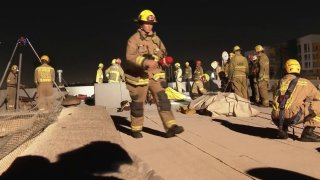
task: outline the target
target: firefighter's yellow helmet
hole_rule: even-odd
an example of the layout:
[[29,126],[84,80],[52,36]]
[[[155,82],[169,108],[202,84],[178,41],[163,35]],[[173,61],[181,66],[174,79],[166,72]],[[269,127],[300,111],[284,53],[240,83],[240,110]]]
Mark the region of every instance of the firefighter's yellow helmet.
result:
[[18,66],[16,65],[12,65],[11,70],[17,70],[18,72]]
[[175,67],[180,67],[180,63],[175,63]]
[[242,49],[237,45],[235,46],[234,46],[233,50],[234,52]]
[[138,17],[138,21],[141,22],[146,22],[153,23],[157,22],[156,19],[155,14],[151,11],[147,9],[142,11],[141,11]]
[[263,46],[261,45],[257,45],[256,47],[255,45],[255,50],[256,52],[260,52],[264,50]]
[[185,65],[188,66],[189,64],[189,62],[186,62]]
[[101,68],[103,68],[104,67],[103,63],[99,63],[98,67]]
[[116,64],[117,60],[115,59],[113,59],[111,63],[112,65]]
[[285,64],[285,68],[287,73],[298,73],[300,74],[301,67],[299,62],[295,59],[288,59]]
[[208,74],[203,74],[202,77],[202,81],[206,82],[209,81],[210,77]]
[[49,57],[47,55],[43,55],[43,57],[42,55],[40,59],[45,61],[48,62],[49,62]]

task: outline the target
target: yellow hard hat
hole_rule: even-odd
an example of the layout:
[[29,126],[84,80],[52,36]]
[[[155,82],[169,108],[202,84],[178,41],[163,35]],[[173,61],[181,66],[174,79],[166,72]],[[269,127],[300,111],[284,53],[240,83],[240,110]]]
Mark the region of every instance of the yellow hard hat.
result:
[[116,64],[116,61],[118,60],[114,59],[113,59],[111,63],[112,65]]
[[180,67],[180,63],[175,63],[175,67]]
[[299,62],[295,59],[288,59],[285,64],[285,68],[287,73],[298,73],[300,74],[301,67]]
[[47,55],[43,55],[43,57],[42,55],[40,59],[45,61],[49,62],[49,57]]
[[146,22],[153,23],[157,22],[156,19],[156,18],[153,12],[149,10],[146,9],[146,10],[141,11],[138,17],[138,21],[142,22]]
[[103,68],[104,67],[103,63],[99,63],[98,67],[101,68]]
[[18,66],[16,65],[12,65],[11,70],[17,70],[18,72]]
[[204,74],[203,76],[205,81],[209,81],[210,77],[208,74]]
[[234,52],[242,49],[237,45],[235,46],[234,46],[233,50]]
[[257,45],[256,47],[255,45],[255,50],[256,52],[260,52],[264,50],[265,49],[261,46],[263,45]]
[[186,62],[185,65],[188,66],[189,64],[189,62]]

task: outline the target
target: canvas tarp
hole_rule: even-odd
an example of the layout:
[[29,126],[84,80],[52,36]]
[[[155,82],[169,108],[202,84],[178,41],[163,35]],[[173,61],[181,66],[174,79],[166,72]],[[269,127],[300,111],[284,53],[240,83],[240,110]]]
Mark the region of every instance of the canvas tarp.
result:
[[234,93],[223,93],[217,92],[219,93],[202,95],[202,96],[190,102],[189,107],[189,109],[201,110],[206,108],[208,111],[212,112],[212,117],[214,117],[222,115],[232,115],[238,117],[247,117],[256,116],[259,112],[259,111],[251,106],[250,101],[239,96]]

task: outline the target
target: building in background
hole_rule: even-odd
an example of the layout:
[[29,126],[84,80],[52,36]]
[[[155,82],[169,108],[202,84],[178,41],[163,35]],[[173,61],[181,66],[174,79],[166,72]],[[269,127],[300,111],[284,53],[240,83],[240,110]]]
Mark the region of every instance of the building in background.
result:
[[302,72],[301,73],[302,75],[312,79],[317,79],[319,78],[320,70],[320,34],[310,34],[305,36],[304,36],[297,39],[297,54],[298,58],[301,62],[301,67]]

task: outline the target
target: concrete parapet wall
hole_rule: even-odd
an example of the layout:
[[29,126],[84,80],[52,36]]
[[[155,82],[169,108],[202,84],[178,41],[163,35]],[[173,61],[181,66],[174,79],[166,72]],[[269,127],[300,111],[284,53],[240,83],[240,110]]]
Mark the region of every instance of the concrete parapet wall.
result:
[[99,105],[104,106],[108,108],[120,108],[120,102],[126,100],[131,101],[131,99],[125,83],[121,82],[122,83],[106,83],[96,84],[94,85],[95,101],[95,105]]

